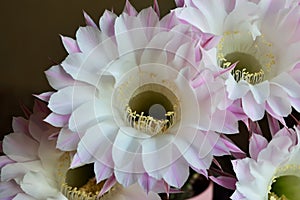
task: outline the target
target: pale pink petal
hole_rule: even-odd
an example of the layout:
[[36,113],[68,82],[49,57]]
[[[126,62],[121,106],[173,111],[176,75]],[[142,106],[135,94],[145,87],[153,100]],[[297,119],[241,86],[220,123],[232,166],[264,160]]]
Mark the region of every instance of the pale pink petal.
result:
[[78,45],[82,52],[88,52],[95,48],[103,39],[103,35],[98,28],[92,27],[93,26],[88,26],[86,27],[80,27],[76,33],[76,37]]
[[113,122],[105,121],[107,122],[100,123],[88,129],[85,134],[81,139],[79,144],[78,145],[77,149],[77,153],[80,158],[81,161],[85,163],[89,163],[95,160],[96,160],[111,167],[113,167],[113,165],[111,155],[111,149],[116,136],[118,131],[118,127]]
[[109,166],[108,166],[105,164],[101,163],[101,161],[97,162],[95,162],[94,169],[95,174],[97,182],[103,181],[103,180],[107,179],[113,175],[113,169]]
[[54,113],[52,113],[46,117],[44,121],[56,127],[63,127],[68,123],[70,116],[71,115],[62,115]]
[[235,186],[236,180],[237,182],[236,178],[231,177],[219,176],[220,177],[209,176],[210,179],[214,182],[223,187],[231,190],[235,190],[236,187]]
[[[158,15],[153,8],[149,7],[150,8],[144,9],[140,12],[139,13],[137,17],[139,17],[141,21],[142,27],[156,27],[159,22],[159,18]],[[152,35],[148,34],[148,35],[150,39]],[[150,28],[149,30],[151,30]]]
[[289,98],[292,106],[298,111],[296,112],[300,112],[300,99],[296,98],[298,99],[294,98]]
[[280,130],[280,126],[278,120],[274,118],[269,114],[267,114],[267,118],[270,131],[270,132],[273,137],[275,134],[276,133]]
[[138,14],[136,10],[131,4],[129,0],[126,0],[125,7],[123,11],[125,13],[129,15],[130,16],[136,16]]
[[293,79],[289,74],[285,73],[282,73],[276,77],[272,79],[272,82],[278,86],[279,87],[283,88],[288,95],[295,98],[299,98],[300,96],[300,92],[299,94],[300,88],[300,84]]
[[80,141],[80,137],[78,133],[75,133],[69,130],[68,128],[64,127],[60,130],[59,136],[58,134],[57,144],[57,148],[63,151],[72,151],[76,150],[78,142]]
[[11,133],[13,134],[6,135],[3,141],[3,150],[4,152],[9,158],[19,162],[35,160],[38,159],[37,154],[38,147],[38,143],[31,138],[30,139],[27,135],[20,133]]
[[173,12],[163,17],[160,22],[162,28],[163,27],[167,29],[170,29],[177,25],[179,22],[178,18],[176,17],[175,12]]
[[14,163],[15,161],[11,159],[6,156],[0,156],[0,169],[4,166],[11,163]]
[[251,158],[252,158],[256,160],[257,160],[258,155],[261,151],[262,150],[268,145],[268,142],[265,137],[262,136],[257,134],[253,133],[250,139],[249,147],[249,151]]
[[49,102],[51,95],[55,93],[53,92],[47,92],[37,95],[32,95],[34,96],[41,100],[46,101],[44,102]]
[[185,0],[175,0],[177,6],[179,7],[183,7]]
[[20,185],[23,191],[37,199],[45,199],[49,196],[54,196],[59,192],[57,188],[56,183],[54,180],[48,179],[42,173],[28,172],[24,177]]
[[163,177],[166,182],[171,186],[178,188],[181,188],[184,184],[188,178],[189,174],[189,167],[185,160],[182,159],[184,158],[180,158],[173,162],[169,167],[168,165],[168,170],[164,173]]
[[58,90],[68,86],[73,85],[75,84],[75,80],[68,74],[67,74],[61,66],[57,65],[52,67],[46,71],[45,72],[46,75],[49,83],[54,89]]
[[15,195],[21,192],[22,192],[22,191],[19,186],[20,185],[17,185],[14,181],[11,181],[7,182],[0,182],[0,194],[1,200],[3,199],[4,200],[8,199],[12,199]]
[[13,179],[18,183],[20,183],[20,182],[23,177],[27,172],[32,171],[37,172],[41,170],[42,168],[41,164],[39,160],[34,160],[36,161],[30,161],[22,163],[14,163],[8,164],[1,169],[1,181],[9,181]]
[[99,191],[99,196],[101,196],[111,189],[116,183],[116,180],[114,176],[112,176],[106,180],[100,192]]
[[79,46],[78,46],[77,42],[73,39],[69,37],[66,37],[61,35],[61,39],[64,46],[66,50],[69,54],[73,53],[77,53],[80,52]]
[[117,15],[112,12],[111,12],[107,10],[105,10],[101,18],[100,19],[100,28],[102,32],[106,34],[106,35],[110,37],[114,35],[114,28],[115,20],[117,17]]
[[83,12],[85,20],[87,26],[91,26],[95,28],[99,28],[97,26],[90,16],[84,11]]
[[159,5],[157,0],[154,0],[153,7],[154,10],[158,16],[159,18],[160,16],[160,12]]
[[252,121],[254,121],[262,119],[265,113],[265,105],[263,104],[258,104],[254,99],[252,93],[248,93],[247,95],[242,98],[242,106],[245,113]]
[[286,98],[283,96],[270,96],[268,100],[267,99],[267,103],[274,113],[279,116],[286,116],[291,113],[292,110],[290,101],[289,100],[287,96]]
[[29,134],[28,124],[29,126],[28,120],[27,120],[22,117],[13,117],[12,123],[12,127],[15,133],[16,132],[27,134]]
[[231,197],[231,199],[236,200],[242,200],[246,198],[246,197],[242,195],[239,191],[236,190]]

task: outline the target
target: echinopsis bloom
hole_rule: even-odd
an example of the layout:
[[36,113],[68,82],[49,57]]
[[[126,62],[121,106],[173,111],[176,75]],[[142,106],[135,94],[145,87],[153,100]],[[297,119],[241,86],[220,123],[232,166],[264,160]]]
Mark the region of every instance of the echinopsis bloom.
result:
[[51,136],[56,134],[60,130],[42,121],[49,113],[49,111],[45,105],[39,102],[35,102],[34,113],[30,115],[29,119],[27,120],[21,117],[14,118],[13,123],[14,132],[5,136],[2,144],[4,156],[0,157],[1,178],[0,187],[0,193],[1,199],[31,199],[54,199],[67,200],[60,191],[60,185],[64,180],[65,174],[70,164],[70,160],[67,153],[59,151],[55,148],[56,144],[56,140],[50,140]]
[[69,153],[63,152],[56,149],[56,141],[55,136],[59,129],[50,125],[42,120],[50,113],[48,109],[44,103],[36,101],[34,108],[34,112],[30,114],[28,120],[21,117],[14,118],[13,123],[14,132],[5,136],[2,144],[4,156],[0,157],[1,180],[0,185],[0,199],[6,200],[10,199],[19,200],[39,200],[43,199],[52,200],[73,200],[112,199],[116,200],[137,199],[159,200],[160,198],[157,194],[151,193],[147,194],[136,184],[124,189],[121,185],[116,185],[110,190],[100,195],[100,190],[106,186],[102,183],[96,184],[94,172],[90,171],[84,170],[90,166],[84,166],[77,169],[69,169],[71,163]]
[[253,134],[250,140],[250,154],[251,158],[246,158],[232,161],[234,170],[237,176],[236,190],[231,198],[237,200],[241,199],[248,200],[256,199],[259,200],[286,200],[284,199],[294,200],[298,199],[300,194],[299,190],[300,182],[300,143],[299,145],[300,133],[299,128],[295,126],[295,130],[293,129],[284,128],[277,132],[269,143],[263,136],[253,133]]
[[300,55],[297,50],[300,48],[299,28],[300,8],[298,1],[291,1],[285,0],[281,1],[261,0],[254,1],[246,0],[232,1],[218,0],[206,1],[188,0],[182,1],[178,0],[177,4],[184,7],[175,9],[174,13],[180,19],[182,23],[189,24],[203,32],[215,35],[215,47],[209,50],[210,58],[221,69],[226,68],[233,63],[238,62],[230,75],[226,77],[226,88],[229,98],[242,106],[243,110],[251,120],[260,120],[264,115],[265,111],[278,119],[291,113],[292,107],[300,112],[300,88],[299,67]]
[[77,151],[73,158],[72,163],[73,168],[88,164],[93,162],[97,183],[107,179],[111,183],[119,182],[126,187],[138,182],[146,191],[169,192],[171,186],[180,188],[188,178],[190,166],[198,172],[206,175],[214,155],[230,154],[230,151],[240,151],[229,141],[214,131],[229,133],[237,132],[237,118],[231,106],[232,101],[227,99],[223,80],[220,76],[226,74],[228,70],[214,71],[203,67],[201,50],[197,46],[198,40],[193,37],[194,31],[188,26],[178,23],[173,14],[169,14],[161,20],[152,8],[145,9],[139,13],[127,2],[125,12],[118,16],[107,10],[100,19],[100,30],[94,22],[85,14],[88,27],[82,27],[77,31],[76,40],[62,36],[63,42],[69,54],[62,64],[49,69],[46,74],[51,85],[58,92],[41,94],[40,98],[47,100],[52,113],[46,118],[47,122],[62,128],[58,136],[57,148],[66,151]]

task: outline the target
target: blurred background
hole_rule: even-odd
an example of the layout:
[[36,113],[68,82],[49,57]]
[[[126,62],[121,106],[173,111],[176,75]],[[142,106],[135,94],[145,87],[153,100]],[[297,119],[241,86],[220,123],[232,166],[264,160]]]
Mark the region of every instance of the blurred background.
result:
[[[0,140],[6,134],[12,131],[11,124],[12,117],[23,115],[19,105],[22,103],[31,108],[33,102],[33,98],[32,94],[39,94],[46,91],[51,90],[43,72],[53,65],[53,61],[59,63],[66,57],[66,53],[61,43],[59,34],[74,38],[76,30],[81,26],[85,26],[82,10],[86,12],[97,22],[105,9],[112,10],[118,14],[122,12],[125,4],[125,0],[62,0],[27,0],[23,1],[15,0],[1,2],[0,23],[0,63],[1,61],[0,74]],[[176,6],[173,0],[158,0],[162,17],[170,10]],[[153,5],[153,0],[130,0],[137,10],[139,10]]]

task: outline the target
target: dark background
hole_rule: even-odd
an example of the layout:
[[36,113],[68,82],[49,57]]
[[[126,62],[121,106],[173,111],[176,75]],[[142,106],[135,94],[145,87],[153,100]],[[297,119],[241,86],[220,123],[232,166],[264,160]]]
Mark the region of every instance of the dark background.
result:
[[[109,10],[113,9],[115,13],[120,14],[124,8],[125,0],[33,0],[12,0],[1,2],[0,23],[0,116],[0,139],[6,134],[12,131],[11,122],[13,116],[19,116],[23,114],[19,106],[20,102],[31,108],[33,100],[32,94],[38,94],[47,91],[51,89],[46,80],[44,73],[52,64],[52,60],[59,63],[64,59],[67,54],[62,45],[59,34],[71,37],[74,37],[76,31],[80,26],[84,26],[83,10],[89,14],[94,20],[97,23],[105,9]],[[158,0],[162,16],[169,12],[169,10],[175,7],[174,0]],[[137,10],[139,10],[153,5],[153,0],[130,0]]]

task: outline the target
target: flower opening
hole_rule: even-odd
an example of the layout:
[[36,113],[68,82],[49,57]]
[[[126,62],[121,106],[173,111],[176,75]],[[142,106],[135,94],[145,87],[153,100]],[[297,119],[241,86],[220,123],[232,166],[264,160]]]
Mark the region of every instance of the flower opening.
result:
[[250,33],[246,34],[238,31],[232,32],[229,31],[224,33],[224,35],[218,45],[218,50],[217,57],[219,64],[222,68],[226,68],[232,65],[233,63],[238,62],[235,68],[232,72],[234,78],[238,83],[240,80],[244,80],[253,85],[260,83],[264,80],[270,78],[268,74],[275,63],[275,57],[272,52],[272,43],[265,40],[263,35],[257,37],[253,40]]
[[140,87],[135,91],[130,99],[129,103],[126,108],[125,117],[130,126],[151,135],[155,135],[157,134],[164,133],[176,122],[176,118],[178,111],[178,101],[175,95],[168,89],[162,85],[152,83],[154,84],[147,84]]
[[[88,164],[84,166],[73,169],[68,170],[65,180],[61,187],[61,192],[70,200],[92,200],[101,199],[101,196],[99,199],[99,193],[104,185],[104,181],[101,182],[97,184],[93,171],[93,165]],[[104,193],[104,195],[102,197],[106,195]]]

